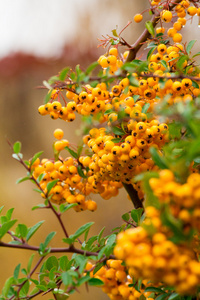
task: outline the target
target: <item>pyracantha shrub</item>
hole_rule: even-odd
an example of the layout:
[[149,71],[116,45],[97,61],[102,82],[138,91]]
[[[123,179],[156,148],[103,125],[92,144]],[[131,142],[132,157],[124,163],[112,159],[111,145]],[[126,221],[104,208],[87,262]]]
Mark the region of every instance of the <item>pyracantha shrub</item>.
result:
[[[20,264],[16,267],[13,275],[6,281],[0,300],[17,299],[30,299],[51,292],[55,299],[67,299],[81,284],[100,286],[111,300],[173,299],[188,300],[200,298],[200,264],[199,260],[200,246],[200,116],[200,71],[197,60],[199,53],[192,53],[193,40],[183,44],[181,30],[187,23],[200,16],[200,1],[178,0],[150,0],[147,10],[132,17],[135,23],[143,22],[143,15],[149,12],[152,19],[145,22],[143,32],[134,44],[130,44],[122,36],[123,29],[118,35],[117,30],[112,30],[113,36],[108,35],[100,40],[102,46],[108,50],[84,71],[78,64],[74,71],[65,67],[61,72],[44,83],[48,91],[43,104],[37,109],[42,116],[49,115],[53,120],[60,119],[67,123],[74,121],[77,116],[82,116],[82,139],[78,147],[64,138],[64,131],[58,128],[54,132],[53,152],[54,158],[41,158],[43,153],[39,152],[29,160],[23,160],[20,141],[13,145],[14,157],[23,165],[28,175],[17,182],[30,180],[36,185],[36,189],[43,199],[43,203],[32,208],[49,208],[57,219],[64,236],[61,247],[55,248],[48,246],[56,232],[50,232],[46,239],[38,247],[27,243],[42,224],[42,221],[29,228],[24,224],[18,224],[15,230],[10,231],[16,222],[12,217],[12,209],[1,217],[0,238],[0,246],[27,249],[38,252],[40,257],[36,265],[32,266],[33,255],[30,259],[27,269],[21,269]],[[63,214],[70,209],[80,212],[86,210],[95,211],[98,205],[93,199],[93,194],[98,194],[104,199],[116,197],[120,188],[125,188],[129,199],[133,204],[133,210],[122,215],[123,225],[114,230],[110,235],[104,237],[103,228],[100,233],[88,239],[88,232],[93,223],[89,222],[83,225],[74,233],[70,235],[64,225],[62,219]],[[31,277],[40,265],[40,269],[37,280]],[[10,242],[3,242],[4,235],[10,236]],[[63,255],[58,258],[52,254],[63,251]],[[68,257],[67,253],[73,253],[72,257]],[[84,234],[83,241],[79,238]]]

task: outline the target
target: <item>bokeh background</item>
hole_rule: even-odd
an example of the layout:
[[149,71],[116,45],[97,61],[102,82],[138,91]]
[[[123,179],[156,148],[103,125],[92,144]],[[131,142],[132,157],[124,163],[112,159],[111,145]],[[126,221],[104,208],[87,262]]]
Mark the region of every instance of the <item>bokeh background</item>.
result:
[[[78,63],[84,68],[107,50],[97,46],[102,35],[111,34],[112,30],[117,28],[118,32],[125,27],[128,21],[133,21],[134,14],[145,10],[148,6],[148,0],[102,0],[32,0],[4,1],[0,0],[1,5],[0,32],[0,137],[1,144],[0,149],[0,183],[1,187],[0,200],[0,206],[5,205],[4,212],[11,207],[15,207],[13,217],[18,219],[18,223],[24,223],[29,227],[41,220],[46,221],[31,240],[33,244],[38,245],[50,231],[58,231],[52,242],[52,247],[59,246],[62,238],[62,233],[57,222],[50,211],[40,210],[31,211],[31,207],[42,202],[38,194],[33,191],[33,184],[26,182],[16,185],[16,180],[25,175],[25,170],[11,156],[12,152],[7,142],[13,143],[18,140],[22,142],[22,151],[26,160],[32,157],[36,152],[44,150],[43,157],[53,157],[52,146],[54,129],[59,127],[63,129],[68,140],[73,143],[77,143],[80,138],[75,134],[81,123],[79,118],[71,124],[60,120],[54,121],[47,116],[43,117],[38,114],[37,109],[43,102],[46,91],[38,87],[42,85],[43,80],[47,80],[50,76],[55,75],[66,66],[74,67]],[[86,222],[95,221],[90,234],[96,234],[105,226],[105,234],[109,234],[113,228],[122,224],[121,215],[133,207],[122,190],[118,197],[105,201],[96,196],[94,198],[98,203],[98,209],[95,213],[87,212],[77,213],[70,211],[64,215],[64,221],[70,234]],[[22,261],[22,267],[26,267],[30,252],[23,250],[6,249],[0,248],[0,291],[6,279],[11,276],[16,265]],[[99,288],[90,288],[90,293],[83,287],[80,292],[72,295],[70,299],[109,299]],[[123,37],[131,44],[135,41],[144,28],[145,17],[143,22],[139,24],[132,23],[123,33]],[[195,25],[196,31],[191,31],[191,25],[187,25],[184,29],[187,39],[187,31],[190,35],[190,39],[197,39],[200,29]],[[40,299],[49,299],[49,296],[45,296]],[[35,261],[38,257],[36,254]]]

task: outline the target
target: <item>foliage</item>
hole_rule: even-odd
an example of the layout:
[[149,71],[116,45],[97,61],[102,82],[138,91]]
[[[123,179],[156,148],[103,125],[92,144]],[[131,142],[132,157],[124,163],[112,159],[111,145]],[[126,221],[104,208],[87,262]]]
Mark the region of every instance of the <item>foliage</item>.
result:
[[[151,0],[148,10],[152,18],[145,23],[143,33],[132,46],[122,38],[122,31],[118,34],[116,29],[112,30],[113,36],[107,36],[100,40],[102,46],[109,46],[108,51],[84,71],[78,64],[73,72],[68,66],[43,84],[49,90],[43,104],[37,109],[41,115],[49,115],[54,120],[59,118],[67,122],[73,122],[77,115],[82,115],[82,142],[76,147],[63,137],[64,133],[59,128],[54,131],[55,142],[53,143],[54,159],[42,158],[43,152],[38,152],[29,160],[24,160],[21,151],[21,143],[17,142],[12,146],[13,156],[26,170],[26,176],[19,179],[17,183],[29,180],[35,185],[35,191],[41,195],[43,202],[31,209],[49,209],[56,218],[64,237],[58,247],[51,247],[51,242],[57,232],[51,232],[36,246],[28,242],[45,221],[41,221],[29,228],[12,217],[13,207],[6,212],[0,207],[0,246],[28,250],[32,252],[26,268],[22,268],[20,263],[15,268],[13,274],[6,282],[0,296],[0,300],[31,299],[49,293],[57,300],[66,299],[82,285],[91,286],[99,286],[113,300],[127,299],[131,300],[140,299],[171,299],[190,300],[200,298],[200,264],[199,260],[200,246],[200,130],[200,74],[198,65],[195,59],[200,53],[192,54],[194,40],[181,44],[182,36],[179,32],[186,22],[196,16],[200,16],[200,9],[198,1],[180,0]],[[115,197],[121,187],[125,189],[134,207],[131,211],[122,215],[123,224],[113,230],[110,235],[104,236],[104,228],[96,235],[88,237],[93,222],[85,223],[73,233],[69,234],[63,222],[63,214],[69,214],[72,209],[78,213],[84,210],[94,211],[98,208],[96,202],[91,199],[93,194],[98,194],[105,199]],[[133,18],[136,23],[142,22],[143,14],[138,14]],[[172,21],[173,25],[165,35],[165,24]],[[38,262],[33,263],[35,253],[39,254]],[[37,279],[32,277],[40,267]],[[7,242],[3,241],[5,236],[11,239]],[[130,50],[123,53],[124,46]],[[57,259],[56,253],[63,253]]]

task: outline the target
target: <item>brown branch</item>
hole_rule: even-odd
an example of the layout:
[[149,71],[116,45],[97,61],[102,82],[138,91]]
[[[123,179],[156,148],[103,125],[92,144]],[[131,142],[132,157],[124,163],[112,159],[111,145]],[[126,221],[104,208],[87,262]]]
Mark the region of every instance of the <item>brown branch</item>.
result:
[[[139,50],[143,45],[143,43],[147,41],[151,36],[151,35],[147,29],[145,28],[143,32],[133,45],[131,45],[131,50],[130,48],[129,54],[126,60],[126,62],[130,62],[135,59],[136,55]],[[150,21],[152,24],[154,28],[160,19],[160,13],[159,11],[155,13],[154,14]],[[181,0],[175,0],[173,4],[170,6],[169,7],[170,12]],[[151,10],[152,12],[154,11],[152,10]]]
[[[66,247],[50,248],[49,254],[50,253],[72,253],[81,254],[87,256],[98,256],[98,251],[96,252],[87,251],[80,249],[75,248],[73,245],[69,245],[71,246],[64,248]],[[35,251],[39,251],[39,247],[37,246],[33,246],[26,243],[25,243],[21,245],[15,244],[11,244],[0,241],[0,247],[15,248],[19,249]],[[110,258],[114,259],[115,257],[114,255],[110,255]]]
[[123,183],[123,185],[126,191],[130,197],[131,200],[133,204],[135,209],[139,208],[143,208],[144,210],[143,204],[141,200],[138,196],[138,193],[137,192],[132,185],[133,184],[129,184]]

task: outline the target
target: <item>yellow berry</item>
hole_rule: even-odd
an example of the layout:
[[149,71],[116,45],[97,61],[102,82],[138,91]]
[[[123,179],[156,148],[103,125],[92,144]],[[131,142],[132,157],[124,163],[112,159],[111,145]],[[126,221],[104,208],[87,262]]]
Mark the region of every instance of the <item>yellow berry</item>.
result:
[[141,22],[143,18],[144,17],[140,14],[136,14],[134,17],[134,21],[137,23]]
[[163,21],[167,23],[171,21],[172,17],[172,13],[170,11],[166,10],[164,12],[163,10],[162,16],[161,16]]
[[53,134],[54,134],[54,137],[59,140],[61,140],[63,137],[64,133],[62,129],[56,129]]
[[176,43],[180,43],[182,40],[182,35],[179,33],[175,33],[173,36],[173,41]]

